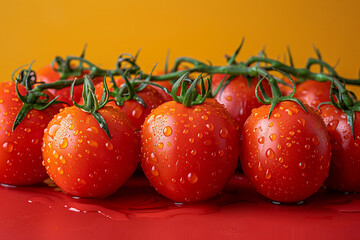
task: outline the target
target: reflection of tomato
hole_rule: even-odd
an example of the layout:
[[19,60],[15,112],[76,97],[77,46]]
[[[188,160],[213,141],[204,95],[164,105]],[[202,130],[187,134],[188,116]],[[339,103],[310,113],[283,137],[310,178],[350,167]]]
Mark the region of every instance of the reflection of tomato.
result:
[[332,154],[332,160],[329,175],[326,184],[328,188],[346,192],[360,192],[360,158],[359,160],[360,152],[360,113],[356,111],[354,125],[355,140],[352,134],[351,128],[349,124],[345,113],[331,105],[325,105],[320,107],[320,115],[323,117],[331,138]]
[[231,119],[225,108],[213,99],[207,99],[203,104],[186,107],[180,103],[174,101],[166,102],[154,110],[146,119],[142,128],[141,141],[141,164],[146,177],[159,193],[172,200],[178,202],[191,202],[205,200],[219,193],[230,178],[234,172],[237,164],[238,148],[238,138]]
[[[235,123],[239,133],[240,133],[245,121],[250,115],[252,109],[264,105],[260,102],[259,102],[255,95],[255,88],[258,82],[259,81],[255,78],[252,79],[249,88],[247,79],[243,76],[237,76],[229,82],[222,93],[219,92],[214,98],[224,105],[229,112]],[[214,74],[212,80],[212,86],[213,92],[220,83],[226,76],[225,74]],[[263,85],[266,92],[271,96],[270,86],[264,80]]]
[[[115,102],[109,102],[110,105],[119,107],[128,117],[132,122],[135,126],[137,130],[140,130],[143,123],[147,115],[150,114],[151,110],[155,108],[165,102],[162,97],[156,89],[149,85],[147,85],[143,90],[137,93],[138,96],[144,100],[146,107],[145,109],[141,104],[134,100],[129,100],[124,102],[123,106],[117,106]],[[95,92],[98,99],[100,99],[103,91],[103,83],[100,83],[95,86]],[[125,81],[121,78],[115,80],[117,86],[121,86]],[[107,82],[110,91],[113,91],[112,84],[109,79]],[[114,99],[112,96],[108,99]]]
[[[42,111],[36,110],[30,110],[22,121],[13,132],[12,127],[16,116],[24,104],[18,98],[15,89],[15,84],[10,82],[4,82],[0,84],[1,91],[0,94],[0,110],[1,114],[0,121],[1,125],[0,132],[1,137],[0,144],[0,183],[18,185],[22,185],[38,183],[48,177],[42,164],[42,159],[41,148],[43,132],[48,123],[59,110],[63,106],[59,105],[52,105]],[[19,91],[24,96],[26,92],[25,86],[18,85]],[[46,93],[52,98],[51,93]]]
[[105,197],[115,192],[134,172],[139,161],[139,153],[138,138],[135,133],[135,128],[126,116],[120,109],[109,106],[102,108],[98,111],[105,120],[110,132],[111,140],[92,115],[87,113],[74,106],[64,109],[57,115],[53,119],[49,124],[44,133],[43,154],[45,167],[52,180],[63,190],[75,196],[84,197]]
[[317,191],[322,185],[328,174],[330,162],[330,138],[328,132],[324,123],[320,116],[314,112],[313,108],[306,106],[308,114],[296,103],[289,101],[277,103],[269,119],[268,116],[271,105],[265,105],[253,110],[252,114],[246,121],[242,131],[240,157],[242,168],[244,172],[258,192],[270,199],[280,202],[297,202],[305,199]]
[[[54,70],[52,69],[51,65],[48,65],[36,71],[36,74],[39,82],[50,83],[54,82],[60,79],[60,74]],[[51,91],[55,96],[60,95],[59,99],[57,100],[62,101],[68,103],[69,105],[73,105],[70,94],[70,86],[59,90],[51,90]],[[73,99],[78,103],[82,96],[82,89],[83,89],[82,85],[79,85],[74,87],[74,92]],[[93,80],[95,84],[102,81],[103,79],[102,77],[98,77]],[[81,76],[77,76],[76,78],[80,78],[82,77],[90,71],[86,70],[85,70]],[[71,80],[71,81],[75,79],[75,77],[71,77],[66,80]]]

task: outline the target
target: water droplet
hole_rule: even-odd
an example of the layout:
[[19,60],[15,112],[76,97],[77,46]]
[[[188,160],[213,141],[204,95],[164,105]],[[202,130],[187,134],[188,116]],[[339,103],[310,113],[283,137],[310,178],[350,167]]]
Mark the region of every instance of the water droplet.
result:
[[31,129],[29,128],[25,128],[24,131],[28,133],[32,132],[31,131]]
[[59,154],[54,150],[52,154],[53,154],[54,158],[58,159],[59,158]]
[[191,154],[195,156],[197,153],[197,151],[195,150],[191,150]]
[[270,148],[268,149],[267,149],[266,153],[266,157],[269,159],[273,159],[275,155],[274,151]]
[[198,133],[197,136],[197,137],[201,139],[203,136],[203,134],[202,133]]
[[289,109],[284,110],[287,112],[290,117],[293,113],[293,112]]
[[208,146],[212,144],[211,140],[205,140],[204,143],[204,145]]
[[300,162],[299,165],[300,169],[305,169],[306,168],[306,164],[304,162]]
[[57,131],[60,127],[60,125],[54,125],[50,127],[48,134],[52,137],[54,137]]
[[74,133],[75,136],[78,135],[79,131],[77,130],[75,130]]
[[310,149],[310,145],[307,144],[303,147],[305,147],[305,149],[309,150]]
[[272,122],[271,121],[268,125],[268,127],[273,127],[274,123]]
[[70,124],[69,129],[72,130],[76,127],[75,126],[74,124]]
[[298,119],[297,121],[304,127],[305,127],[305,123],[306,123],[304,119]]
[[161,141],[160,143],[157,144],[157,147],[160,149],[162,149],[164,145]]
[[67,138],[62,138],[59,143],[59,145],[61,149],[65,149],[68,145],[68,141]]
[[219,150],[219,155],[221,158],[224,154],[224,151],[222,150],[223,149]]
[[62,175],[64,172],[62,168],[60,167],[57,168],[58,173]]
[[262,144],[264,143],[265,138],[264,137],[260,137],[258,140],[259,143]]
[[280,113],[275,113],[274,116],[276,118],[280,118],[281,117]]
[[98,147],[98,143],[96,141],[92,140],[88,140],[87,143],[88,145],[94,148],[97,148]]
[[60,156],[59,159],[62,164],[66,164],[66,159],[62,156]]
[[252,168],[253,167],[253,163],[249,162],[247,163],[249,164],[247,164],[249,168]]
[[294,136],[295,134],[295,132],[294,131],[290,131],[289,134],[289,135]]
[[77,141],[80,145],[83,141],[82,137],[81,139],[78,139]]
[[189,173],[187,177],[189,183],[194,184],[198,181],[198,176],[194,173]]
[[189,116],[189,121],[193,121],[195,119],[191,116]]
[[99,129],[94,126],[92,126],[88,128],[87,131],[90,132],[97,134],[98,134],[99,131],[97,130]]
[[265,174],[265,178],[268,179],[270,179],[272,175],[271,174],[269,169],[267,169]]
[[192,143],[194,143],[194,138],[189,138],[189,142]]
[[142,111],[141,106],[137,106],[132,112],[131,114],[133,118],[134,117],[135,119],[139,119],[143,112],[143,109]]
[[164,135],[167,137],[169,137],[172,133],[172,128],[169,126],[168,126],[164,128],[163,131]]
[[3,145],[3,148],[6,152],[11,153],[13,150],[13,144],[9,142],[5,142]]
[[207,126],[206,127],[210,130],[208,131],[213,131],[214,129],[214,128],[213,124],[209,123],[205,125]]
[[313,142],[315,146],[319,145],[320,141],[318,137],[319,136],[313,136],[312,138],[312,142]]
[[152,160],[152,161],[157,162],[158,162],[158,160],[154,153],[152,152],[150,155],[150,156]]
[[188,129],[184,129],[183,132],[183,134],[188,134],[189,130]]
[[159,176],[159,172],[154,165],[153,167],[152,165],[151,171],[152,175],[157,176]]
[[269,137],[271,141],[277,140],[275,139],[277,138],[276,134],[271,134]]
[[258,170],[260,171],[264,170],[263,169],[260,161],[258,164]]
[[105,145],[108,150],[113,150],[113,144],[110,142],[106,142]]
[[283,163],[284,160],[283,157],[279,157],[278,161],[281,163]]
[[149,124],[155,119],[155,115],[150,115],[147,120],[147,124]]
[[286,145],[289,149],[292,145],[290,142],[287,142]]
[[220,137],[225,139],[226,138],[227,138],[229,133],[227,129],[226,128],[222,128],[220,131]]

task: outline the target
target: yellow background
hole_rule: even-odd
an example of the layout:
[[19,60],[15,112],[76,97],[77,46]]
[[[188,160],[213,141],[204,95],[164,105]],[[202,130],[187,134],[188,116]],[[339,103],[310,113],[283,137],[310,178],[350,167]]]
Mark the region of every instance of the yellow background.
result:
[[296,66],[300,67],[304,65],[308,57],[314,57],[313,44],[320,49],[325,60],[334,65],[341,58],[337,70],[340,75],[351,78],[357,78],[360,65],[360,1],[338,0],[321,1],[317,0],[288,1],[282,0],[243,1],[229,0],[213,1],[209,0],[155,1],[140,0],[124,1],[95,1],[85,0],[43,1],[38,0],[24,1],[2,1],[0,20],[0,56],[1,81],[10,80],[10,76],[14,69],[35,59],[35,69],[47,64],[57,55],[79,55],[85,43],[88,43],[87,58],[93,62],[107,68],[112,68],[119,54],[125,52],[134,54],[140,48],[142,49],[139,60],[140,65],[148,72],[156,62],[160,64],[158,70],[162,69],[167,49],[171,50],[170,61],[180,56],[191,56],[204,61],[210,60],[215,64],[224,64],[224,54],[231,54],[245,36],[245,45],[238,59],[245,60],[250,56],[256,54],[265,46],[270,57],[283,59],[287,44],[291,47]]

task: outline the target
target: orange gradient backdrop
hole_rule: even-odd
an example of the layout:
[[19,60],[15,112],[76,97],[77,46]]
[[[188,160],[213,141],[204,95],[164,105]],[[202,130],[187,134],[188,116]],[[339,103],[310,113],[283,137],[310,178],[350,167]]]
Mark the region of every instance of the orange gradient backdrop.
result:
[[6,1],[2,3],[0,18],[0,28],[1,32],[0,45],[1,52],[0,65],[1,81],[8,81],[14,69],[35,59],[35,69],[47,64],[57,55],[79,55],[85,43],[88,43],[87,59],[106,68],[112,68],[119,53],[134,53],[141,47],[139,64],[148,72],[155,63],[159,63],[158,70],[162,69],[167,49],[171,50],[170,61],[180,56],[191,56],[204,61],[209,60],[216,64],[224,64],[224,54],[231,54],[245,36],[245,45],[238,59],[245,60],[250,56],[256,54],[265,46],[270,57],[283,59],[287,44],[291,47],[296,66],[300,67],[304,65],[308,57],[314,57],[313,44],[320,49],[324,59],[333,65],[340,59],[337,69],[340,75],[351,78],[357,78],[360,65],[360,1],[316,0],[288,1],[282,0],[241,1],[231,0],[213,1],[207,0],[193,1],[185,0],[179,1],[147,0],[117,1],[66,0],[60,1],[20,0],[22,1]]

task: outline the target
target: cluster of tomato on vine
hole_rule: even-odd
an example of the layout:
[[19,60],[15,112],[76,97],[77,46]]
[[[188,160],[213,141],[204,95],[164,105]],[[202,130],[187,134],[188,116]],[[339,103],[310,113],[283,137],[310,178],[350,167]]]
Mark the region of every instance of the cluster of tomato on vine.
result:
[[[267,57],[263,50],[260,55],[251,57],[245,62],[236,62],[236,58],[244,42],[228,59],[225,66],[213,66],[192,58],[182,57],[175,60],[173,68],[169,71],[167,62],[163,72],[145,74],[136,62],[138,55],[121,54],[113,70],[102,69],[81,56],[56,57],[51,64],[36,71],[32,70],[32,64],[26,69],[19,69],[16,77],[11,81],[1,83],[0,102],[0,131],[2,136],[0,154],[0,183],[11,185],[25,185],[38,183],[49,177],[65,192],[74,196],[92,198],[108,196],[117,191],[132,175],[140,163],[142,170],[152,186],[162,195],[176,202],[190,202],[206,200],[220,193],[234,173],[238,165],[259,193],[276,202],[292,203],[302,201],[316,192],[323,186],[329,189],[346,192],[360,192],[360,159],[356,158],[360,142],[359,104],[355,95],[346,89],[345,84],[359,84],[360,80],[347,79],[338,75],[334,68],[321,59],[321,55],[316,48],[317,58],[310,58],[304,68],[295,68],[289,50],[289,65]],[[320,72],[311,71],[314,65],[320,66]]]

